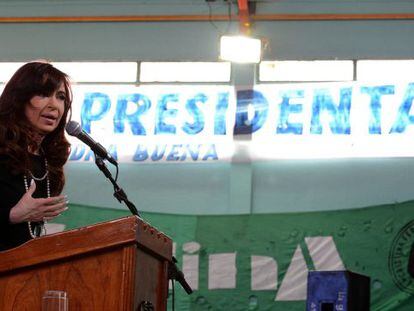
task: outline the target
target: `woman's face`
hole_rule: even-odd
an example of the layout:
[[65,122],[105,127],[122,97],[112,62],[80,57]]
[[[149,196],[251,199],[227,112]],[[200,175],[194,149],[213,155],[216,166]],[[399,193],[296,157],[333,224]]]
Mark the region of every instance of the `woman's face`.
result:
[[30,124],[33,128],[36,131],[40,134],[45,135],[55,130],[59,124],[65,109],[65,101],[67,97],[65,90],[64,84],[62,83],[59,88],[59,89],[52,93],[49,97],[45,96],[41,96],[37,95],[31,98],[30,103],[26,105],[25,110],[25,115]]

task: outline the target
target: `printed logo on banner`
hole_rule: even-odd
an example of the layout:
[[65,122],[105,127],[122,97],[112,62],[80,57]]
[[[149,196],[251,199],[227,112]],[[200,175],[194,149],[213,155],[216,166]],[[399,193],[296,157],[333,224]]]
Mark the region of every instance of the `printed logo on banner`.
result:
[[[414,220],[412,220],[401,229],[395,237],[392,243],[389,254],[388,261],[388,265],[391,276],[394,283],[400,290],[406,292],[410,294],[414,294],[414,277],[409,274],[409,265],[414,265],[414,263],[409,263],[411,249],[414,245]],[[412,261],[414,258],[411,258]]]
[[[279,287],[278,284],[278,263],[275,257],[251,255],[251,291],[273,290],[277,291],[274,301],[301,301],[306,299],[307,278],[309,269],[304,256],[302,248],[298,245],[292,257],[289,266]],[[236,278],[237,274],[237,252],[228,252],[230,253],[209,254],[208,259],[208,290],[227,289],[235,289],[237,286]],[[320,236],[318,237],[306,237],[305,242],[315,270],[320,271],[337,271],[346,270],[333,239],[331,236]],[[200,251],[200,244],[194,241],[183,244],[183,248],[184,254],[182,259],[183,265],[183,272],[188,283],[193,290],[199,290],[199,271],[200,265],[198,252]]]

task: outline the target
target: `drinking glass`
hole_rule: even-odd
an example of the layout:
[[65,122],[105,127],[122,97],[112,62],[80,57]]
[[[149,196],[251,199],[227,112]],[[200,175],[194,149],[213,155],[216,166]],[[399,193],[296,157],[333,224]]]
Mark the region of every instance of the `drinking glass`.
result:
[[68,299],[67,294],[65,291],[53,290],[49,290],[47,291],[46,291],[42,298],[42,311],[68,311]]

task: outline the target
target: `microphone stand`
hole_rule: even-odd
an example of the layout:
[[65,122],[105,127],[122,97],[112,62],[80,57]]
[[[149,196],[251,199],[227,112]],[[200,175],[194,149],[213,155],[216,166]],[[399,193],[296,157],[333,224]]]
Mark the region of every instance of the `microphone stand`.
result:
[[[135,215],[141,218],[136,208],[133,203],[129,201],[126,194],[123,189],[119,187],[115,180],[113,179],[112,175],[108,169],[102,157],[101,157],[95,153],[95,162],[98,167],[103,173],[111,182],[114,188],[114,196],[120,203],[124,202],[127,206],[133,215]],[[189,285],[186,281],[184,275],[182,271],[180,271],[176,264],[178,260],[173,256],[171,261],[168,262],[168,279],[177,280],[183,288],[187,294],[191,294],[193,291]]]
[[114,196],[120,203],[124,202],[127,206],[133,215],[135,215],[141,218],[134,204],[128,200],[127,196],[123,189],[119,187],[115,180],[113,179],[112,175],[106,166],[106,165],[102,157],[101,157],[95,153],[95,162],[98,167],[103,173],[111,182],[114,188]]
[[176,264],[177,263],[177,259],[173,256],[171,262],[169,262],[168,269],[168,279],[175,280],[177,280],[188,295],[192,294],[193,291],[189,285],[186,281],[184,277],[184,275],[182,271],[180,271]]

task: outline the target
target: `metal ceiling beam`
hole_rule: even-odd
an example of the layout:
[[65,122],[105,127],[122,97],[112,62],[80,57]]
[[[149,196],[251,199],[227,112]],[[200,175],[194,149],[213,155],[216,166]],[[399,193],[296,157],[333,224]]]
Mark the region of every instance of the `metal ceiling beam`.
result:
[[[106,22],[194,22],[224,21],[233,20],[240,20],[239,16],[217,15],[154,15],[143,15],[115,16],[112,15],[108,16],[22,16],[8,17],[0,16],[0,23],[83,23]],[[392,13],[388,14],[268,14],[250,15],[251,21],[342,21],[365,20],[414,20],[414,13]]]
[[239,21],[239,25],[240,33],[242,34],[249,35],[250,33],[250,27],[251,23],[250,16],[248,0],[238,0]]

